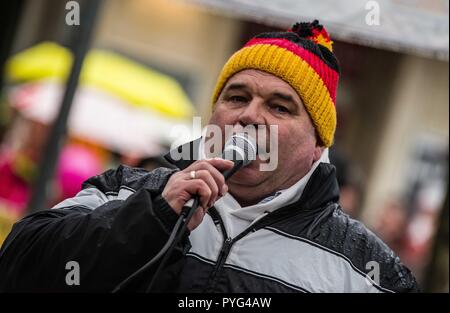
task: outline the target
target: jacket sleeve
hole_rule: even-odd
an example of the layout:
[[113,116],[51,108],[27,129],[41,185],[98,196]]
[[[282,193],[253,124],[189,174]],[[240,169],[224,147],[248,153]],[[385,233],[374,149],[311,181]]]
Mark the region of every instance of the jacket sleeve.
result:
[[[178,216],[160,195],[161,187],[156,188],[152,185],[160,176],[147,175],[143,181],[148,182],[124,199],[117,197],[108,198],[105,189],[117,188],[116,195],[123,189],[123,167],[118,170],[108,172],[91,180],[95,185],[86,184],[88,188],[104,198],[95,209],[81,204],[80,198],[87,195],[86,189],[76,197],[64,202],[71,206],[58,205],[56,209],[44,210],[28,216],[17,222],[0,250],[0,291],[5,292],[28,291],[72,291],[76,292],[95,291],[105,292],[112,291],[119,283],[138,269],[158,253],[167,240]],[[178,262],[183,254],[189,248],[188,233],[176,248],[168,265]],[[77,266],[79,271],[79,281],[73,280]],[[147,274],[146,281],[150,280],[153,269]],[[109,183],[109,187],[103,183],[96,186],[102,180]],[[110,180],[119,177],[119,182]]]

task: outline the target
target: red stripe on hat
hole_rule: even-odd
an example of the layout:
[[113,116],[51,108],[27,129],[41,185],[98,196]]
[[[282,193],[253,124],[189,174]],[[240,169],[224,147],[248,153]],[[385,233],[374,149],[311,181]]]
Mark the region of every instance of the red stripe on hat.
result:
[[336,89],[339,77],[339,74],[335,70],[331,68],[322,60],[318,56],[311,52],[285,39],[275,38],[254,38],[246,43],[245,47],[247,47],[259,44],[264,44],[275,45],[281,48],[283,48],[297,55],[304,60],[316,71],[323,81],[330,94],[333,104],[335,104],[336,98]]

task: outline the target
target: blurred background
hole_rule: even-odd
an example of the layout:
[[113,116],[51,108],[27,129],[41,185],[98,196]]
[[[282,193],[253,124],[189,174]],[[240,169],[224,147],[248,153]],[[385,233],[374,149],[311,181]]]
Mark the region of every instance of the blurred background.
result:
[[[1,39],[0,54],[0,245],[16,220],[40,207],[49,207],[77,193],[85,179],[121,164],[150,169],[166,165],[161,157],[175,139],[172,131],[175,126],[184,126],[186,141],[192,139],[192,116],[200,116],[205,127],[210,114],[210,98],[219,72],[229,56],[253,36],[263,31],[284,30],[297,21],[319,19],[326,27],[334,41],[334,51],[341,63],[342,72],[337,98],[338,126],[330,160],[336,165],[341,192],[341,204],[348,214],[362,221],[391,247],[414,273],[423,289],[430,292],[449,292],[448,225],[449,77],[449,2],[445,0],[383,0],[375,1],[353,0],[272,0],[268,1],[234,0],[83,0],[75,1],[53,0],[16,0],[0,3]],[[76,76],[76,61],[85,59],[80,76]],[[62,106],[69,110],[66,121],[61,113]],[[72,100],[70,86],[76,91]],[[76,37],[82,31],[89,35]]]

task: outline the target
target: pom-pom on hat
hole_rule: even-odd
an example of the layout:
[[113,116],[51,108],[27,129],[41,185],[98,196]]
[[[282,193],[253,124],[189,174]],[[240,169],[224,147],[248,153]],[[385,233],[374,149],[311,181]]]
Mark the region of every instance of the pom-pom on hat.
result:
[[325,147],[332,146],[336,124],[336,110],[335,105],[337,88],[340,72],[338,61],[332,51],[332,42],[326,29],[315,20],[311,23],[296,23],[287,32],[272,32],[259,34],[246,43],[243,48],[234,53],[224,66],[219,76],[213,95],[213,106],[217,101],[218,97],[229,78],[238,72],[248,69],[255,69],[270,73],[282,79],[288,83],[296,90],[303,102]]

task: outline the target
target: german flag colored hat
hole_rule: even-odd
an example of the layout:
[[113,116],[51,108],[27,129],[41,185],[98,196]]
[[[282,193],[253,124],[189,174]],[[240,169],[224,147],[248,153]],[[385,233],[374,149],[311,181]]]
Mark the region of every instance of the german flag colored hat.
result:
[[332,51],[332,42],[326,30],[316,19],[311,23],[296,23],[292,28],[285,32],[273,32],[260,34],[248,41],[243,48],[234,53],[224,66],[219,76],[213,95],[213,104],[215,104],[222,90],[229,78],[238,72],[247,69],[255,69],[270,73],[282,79],[288,83],[297,91],[305,106],[325,147],[332,146],[336,124],[336,93],[340,71],[338,61]]

